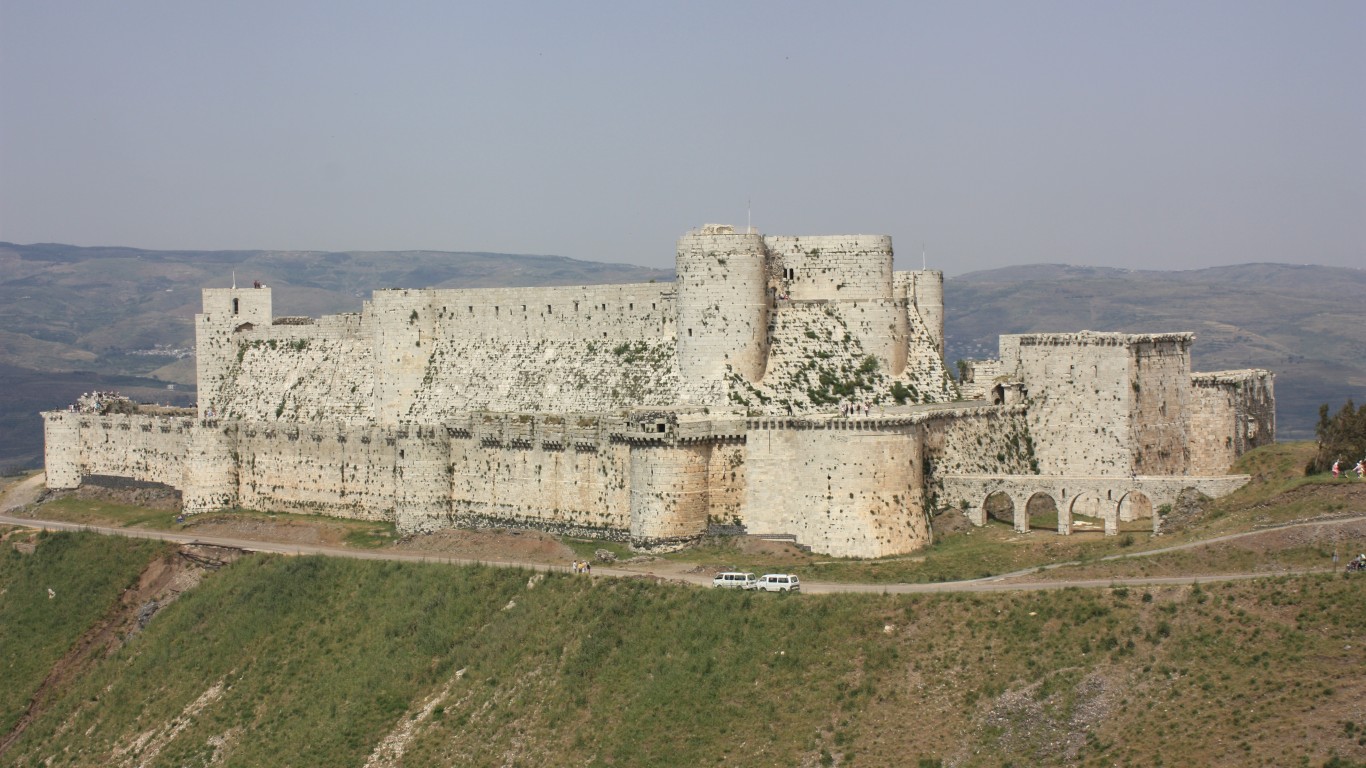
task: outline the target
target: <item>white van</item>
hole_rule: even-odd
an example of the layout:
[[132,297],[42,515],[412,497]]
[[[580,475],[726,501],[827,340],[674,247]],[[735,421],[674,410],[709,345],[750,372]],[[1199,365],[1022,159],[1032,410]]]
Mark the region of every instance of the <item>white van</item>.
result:
[[753,588],[759,590],[774,592],[793,592],[800,591],[800,582],[797,576],[793,574],[766,574],[758,579]]
[[742,572],[724,572],[716,574],[712,583],[712,587],[725,588],[754,589],[756,582],[755,574]]

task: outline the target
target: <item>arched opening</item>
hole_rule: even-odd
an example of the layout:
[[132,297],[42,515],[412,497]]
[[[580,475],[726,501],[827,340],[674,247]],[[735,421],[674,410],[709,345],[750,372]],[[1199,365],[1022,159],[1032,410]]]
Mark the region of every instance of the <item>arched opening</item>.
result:
[[994,520],[1012,525],[1014,521],[1014,503],[1008,494],[1002,491],[997,491],[987,496],[983,503],[983,510],[987,521]]
[[1056,531],[1059,527],[1059,511],[1056,503],[1052,496],[1044,492],[1037,492],[1030,497],[1026,504],[1029,529],[1049,530]]
[[1104,530],[1104,516],[1108,508],[1112,508],[1112,504],[1105,502],[1097,493],[1085,492],[1074,496],[1069,507],[1072,529],[1074,533]]
[[1153,506],[1150,498],[1140,491],[1131,491],[1122,497],[1118,506],[1118,514],[1120,523],[1132,522],[1137,520],[1150,519],[1153,515]]

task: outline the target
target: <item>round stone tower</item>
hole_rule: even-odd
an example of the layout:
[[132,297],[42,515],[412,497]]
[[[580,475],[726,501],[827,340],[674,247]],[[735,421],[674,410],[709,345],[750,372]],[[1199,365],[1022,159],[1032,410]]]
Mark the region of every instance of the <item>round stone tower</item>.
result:
[[945,354],[943,286],[943,272],[936,270],[911,271],[911,299],[924,322],[928,333],[936,344],[941,360]]
[[731,226],[708,225],[700,231],[686,235],[679,239],[676,266],[678,356],[686,390],[701,391],[707,383],[723,381],[728,367],[751,382],[760,380],[765,369],[767,352],[766,345],[769,304],[767,293],[767,253],[762,236],[755,234],[736,234]]

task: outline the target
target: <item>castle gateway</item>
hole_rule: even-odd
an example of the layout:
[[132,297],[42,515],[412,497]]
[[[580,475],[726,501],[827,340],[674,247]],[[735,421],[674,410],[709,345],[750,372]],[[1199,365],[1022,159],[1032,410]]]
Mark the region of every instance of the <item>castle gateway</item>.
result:
[[766,236],[711,224],[678,240],[676,283],[509,289],[376,291],[360,313],[310,318],[274,317],[270,287],[206,289],[196,322],[198,409],[196,416],[45,412],[47,483],[52,488],[76,488],[86,475],[114,475],[164,483],[181,490],[187,514],[237,507],[392,521],[405,533],[455,526],[522,527],[626,541],[642,549],[672,548],[696,539],[713,523],[790,537],[822,554],[874,557],[910,552],[930,543],[930,508],[961,507],[982,524],[988,497],[1009,498],[1021,530],[1026,506],[1044,495],[1053,501],[1065,534],[1074,514],[1099,516],[1113,533],[1116,521],[1146,515],[1188,486],[1216,495],[1239,487],[1247,478],[1225,474],[1238,454],[1274,439],[1273,375],[1263,370],[1191,374],[1191,334],[1032,334],[1001,337],[1000,359],[975,364],[962,388],[945,373],[941,272],[894,272],[891,240],[885,236]]

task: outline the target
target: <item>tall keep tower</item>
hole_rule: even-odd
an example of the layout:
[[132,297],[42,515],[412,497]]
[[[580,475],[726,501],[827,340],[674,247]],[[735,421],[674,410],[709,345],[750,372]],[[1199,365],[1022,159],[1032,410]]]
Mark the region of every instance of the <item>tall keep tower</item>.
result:
[[766,344],[769,303],[767,292],[767,253],[762,236],[753,233],[736,234],[732,226],[707,224],[701,231],[688,234],[679,239],[676,266],[678,356],[681,374],[686,382],[697,384],[722,381],[728,368],[752,381],[760,380],[765,369],[767,354]]
[[209,407],[215,407],[216,397],[227,379],[230,368],[237,360],[237,347],[233,338],[234,332],[244,326],[270,325],[273,319],[271,289],[265,285],[252,288],[203,289],[203,311],[196,316],[196,366],[199,418],[206,418]]

